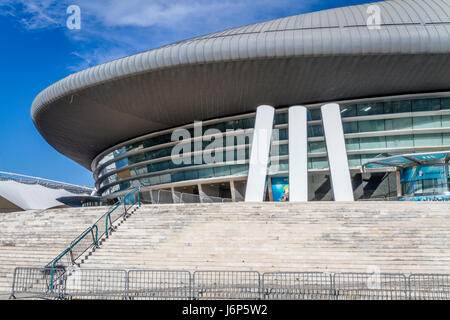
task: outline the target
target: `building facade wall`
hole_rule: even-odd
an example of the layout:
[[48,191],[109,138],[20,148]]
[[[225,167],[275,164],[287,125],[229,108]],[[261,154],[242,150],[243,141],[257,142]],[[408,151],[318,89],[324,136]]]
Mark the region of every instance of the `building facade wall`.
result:
[[[245,178],[248,173],[248,164],[255,114],[250,113],[202,122],[200,132],[198,124],[188,124],[177,129],[186,129],[191,139],[183,139],[181,144],[190,146],[190,152],[177,153],[190,160],[180,164],[175,164],[171,156],[175,146],[180,146],[180,141],[173,141],[172,133],[176,128],[150,134],[130,140],[104,151],[95,158],[92,164],[97,189],[100,194],[107,196],[134,186],[142,186],[152,188],[169,185],[188,184],[196,185],[200,181],[211,179],[231,180]],[[340,106],[349,165],[352,172],[353,185],[356,199],[374,197],[378,194],[389,195],[395,193],[389,178],[382,173],[363,177],[360,172],[361,165],[378,157],[399,154],[407,152],[424,152],[450,149],[450,92],[391,97],[385,97],[339,102]],[[326,192],[328,161],[321,119],[320,104],[308,105],[308,169],[313,179],[308,198],[315,200],[327,200],[331,192]],[[275,116],[269,171],[269,176],[288,175],[288,117],[287,108],[278,107]],[[214,145],[214,152],[211,153],[211,143],[215,142],[217,137],[223,137],[222,146]],[[205,154],[214,155],[214,163],[205,161]]]

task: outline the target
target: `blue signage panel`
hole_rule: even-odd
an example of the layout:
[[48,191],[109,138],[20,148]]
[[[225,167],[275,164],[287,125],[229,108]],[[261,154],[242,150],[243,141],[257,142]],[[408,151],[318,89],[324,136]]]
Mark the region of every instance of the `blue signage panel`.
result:
[[289,199],[289,178],[287,177],[272,177],[271,181],[272,185],[273,201],[276,202],[281,202],[288,201]]
[[399,201],[450,201],[450,195],[431,195],[429,196],[421,196],[405,197],[399,198]]
[[424,166],[410,167],[401,170],[401,183],[403,183],[421,180],[436,179],[443,179],[445,176],[444,170],[444,166],[440,165],[436,166],[437,165],[422,165]]

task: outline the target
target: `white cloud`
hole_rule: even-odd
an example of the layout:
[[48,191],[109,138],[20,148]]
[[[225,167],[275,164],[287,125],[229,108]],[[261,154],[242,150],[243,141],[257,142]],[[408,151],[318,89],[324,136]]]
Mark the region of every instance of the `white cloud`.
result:
[[53,28],[61,26],[63,21],[63,13],[65,13],[65,7],[61,1],[49,0],[34,1],[30,0],[18,0],[14,1],[8,0],[0,0],[0,14],[13,16],[17,19],[21,26],[28,30]]
[[[80,58],[80,64],[76,66],[69,66],[69,70],[79,70],[100,63],[176,41],[225,29],[304,12],[314,3],[319,0],[226,0],[102,0],[0,0],[0,14],[11,16],[27,30],[43,30],[53,28],[62,28],[67,36],[78,47],[73,54]],[[66,8],[73,3],[81,7],[82,29],[75,31],[65,30]]]

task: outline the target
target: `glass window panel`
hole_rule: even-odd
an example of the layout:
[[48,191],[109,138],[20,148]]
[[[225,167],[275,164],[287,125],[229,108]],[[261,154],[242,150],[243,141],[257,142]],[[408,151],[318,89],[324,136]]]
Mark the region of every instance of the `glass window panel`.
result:
[[357,115],[360,116],[372,115],[383,114],[383,103],[369,103],[365,104],[358,104],[357,107]]
[[160,176],[156,175],[158,176],[155,176],[149,177],[150,183],[150,185],[156,185],[161,183]]
[[[288,155],[288,144],[284,144],[282,145],[278,145],[278,155],[284,155]],[[277,155],[276,153],[277,152],[273,153],[273,155]],[[274,147],[276,147],[275,145]],[[271,153],[272,155],[272,152]]]
[[284,124],[288,123],[288,113],[286,112],[282,112],[284,113],[276,113],[275,116],[275,124]]
[[319,108],[315,109],[310,109],[309,112],[308,120],[321,120],[321,109]]
[[385,130],[403,130],[412,129],[412,118],[400,118],[398,119],[386,119],[385,122]]
[[414,144],[416,147],[423,146],[441,146],[442,144],[442,134],[438,133],[440,134],[430,134],[414,135]]
[[279,132],[279,140],[287,140],[288,138],[288,129],[280,129]]
[[244,175],[248,174],[248,165],[234,165],[230,167],[230,171],[232,175]]
[[375,158],[379,158],[385,155],[381,154],[377,153],[379,154],[362,154],[361,157],[361,163],[362,165],[370,161],[375,160]]
[[226,176],[231,174],[229,166],[221,166],[213,168],[214,172],[214,176]]
[[413,100],[412,103],[412,111],[414,112],[427,111],[431,111],[440,110],[440,99],[421,99],[419,100]]
[[443,133],[443,145],[450,145],[450,133]]
[[309,144],[310,152],[313,153],[326,152],[325,142],[323,141],[319,141],[315,142],[310,142]]
[[326,157],[319,157],[317,158],[312,158],[312,165],[313,169],[324,169],[329,167],[328,162],[328,158]]
[[386,138],[386,142],[387,148],[394,148],[409,147],[413,147],[414,145],[414,139],[413,135],[403,135],[401,136],[387,136]]
[[346,149],[349,150],[359,150],[360,148],[360,143],[359,138],[356,138],[352,139],[346,139],[345,141],[346,145]]
[[279,170],[282,171],[288,171],[289,169],[289,165],[287,160],[283,160],[279,162]]
[[395,101],[385,102],[384,105],[384,113],[400,113],[411,112],[411,101],[407,100],[403,100],[401,101]]
[[358,131],[358,122],[354,121],[352,122],[343,122],[343,126],[344,134],[353,133],[357,133]]
[[198,179],[198,171],[196,170],[189,170],[185,172],[184,173],[184,178],[187,180],[191,180]]
[[414,117],[413,120],[413,127],[414,129],[427,128],[440,128],[441,126],[441,116],[426,116],[424,117]]
[[245,119],[242,119],[243,128],[254,128],[255,120],[255,118],[249,118]]
[[313,126],[308,126],[308,136],[311,137],[319,137],[324,135],[323,132],[323,126],[321,125],[315,125]]
[[380,131],[385,130],[384,120],[373,120],[369,121],[358,121],[358,124],[359,132],[363,132]]
[[446,110],[450,109],[450,98],[442,98],[441,101],[441,110]]
[[359,155],[350,155],[352,156],[348,156],[348,159],[349,167],[356,167],[361,166],[361,156]]
[[171,175],[169,174],[162,174],[164,175],[160,175],[160,180],[161,184],[168,183],[172,182],[171,181]]
[[442,127],[450,127],[450,115],[442,115]]
[[171,178],[172,182],[184,181],[185,179],[184,172],[175,172],[177,173],[172,173],[171,176],[172,176]]
[[207,178],[214,177],[214,173],[212,168],[205,168],[203,169],[199,169],[198,171],[199,179],[202,178]]
[[386,142],[385,137],[370,137],[366,138],[360,138],[360,148],[363,149],[377,149],[386,148]]
[[341,117],[355,117],[357,114],[357,109],[356,105],[344,105],[342,106],[341,107]]

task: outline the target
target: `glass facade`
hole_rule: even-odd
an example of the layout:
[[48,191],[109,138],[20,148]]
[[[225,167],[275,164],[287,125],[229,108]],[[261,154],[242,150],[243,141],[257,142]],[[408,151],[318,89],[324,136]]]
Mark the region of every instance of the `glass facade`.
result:
[[450,189],[450,185],[449,164],[443,165],[428,165],[409,167],[401,170],[401,177],[402,191],[403,195],[408,196],[433,195],[442,195],[449,194]]
[[[203,123],[201,134],[205,135],[203,141],[189,140],[182,142],[183,152],[175,152],[185,160],[180,163],[172,161],[171,156],[176,145],[180,148],[178,138],[172,140],[172,133],[154,134],[137,142],[125,145],[101,157],[95,165],[94,177],[96,181],[96,186],[103,196],[135,186],[149,186],[208,178],[242,176],[247,175],[251,140],[255,120],[253,115],[236,117],[236,120],[212,121]],[[348,155],[349,167],[355,168],[381,155],[388,156],[402,153],[406,150],[415,152],[427,151],[429,147],[450,147],[450,114],[445,114],[450,108],[450,98],[437,98],[383,101],[382,97],[377,102],[341,104],[341,113]],[[308,168],[312,170],[328,170],[328,165],[320,108],[309,108],[308,123]],[[270,175],[288,171],[288,117],[287,110],[281,110],[276,112],[274,136],[272,140]],[[192,126],[186,128],[188,136],[194,138],[196,132]],[[218,133],[226,133],[222,141],[216,139]],[[205,151],[214,161],[205,161]]]

